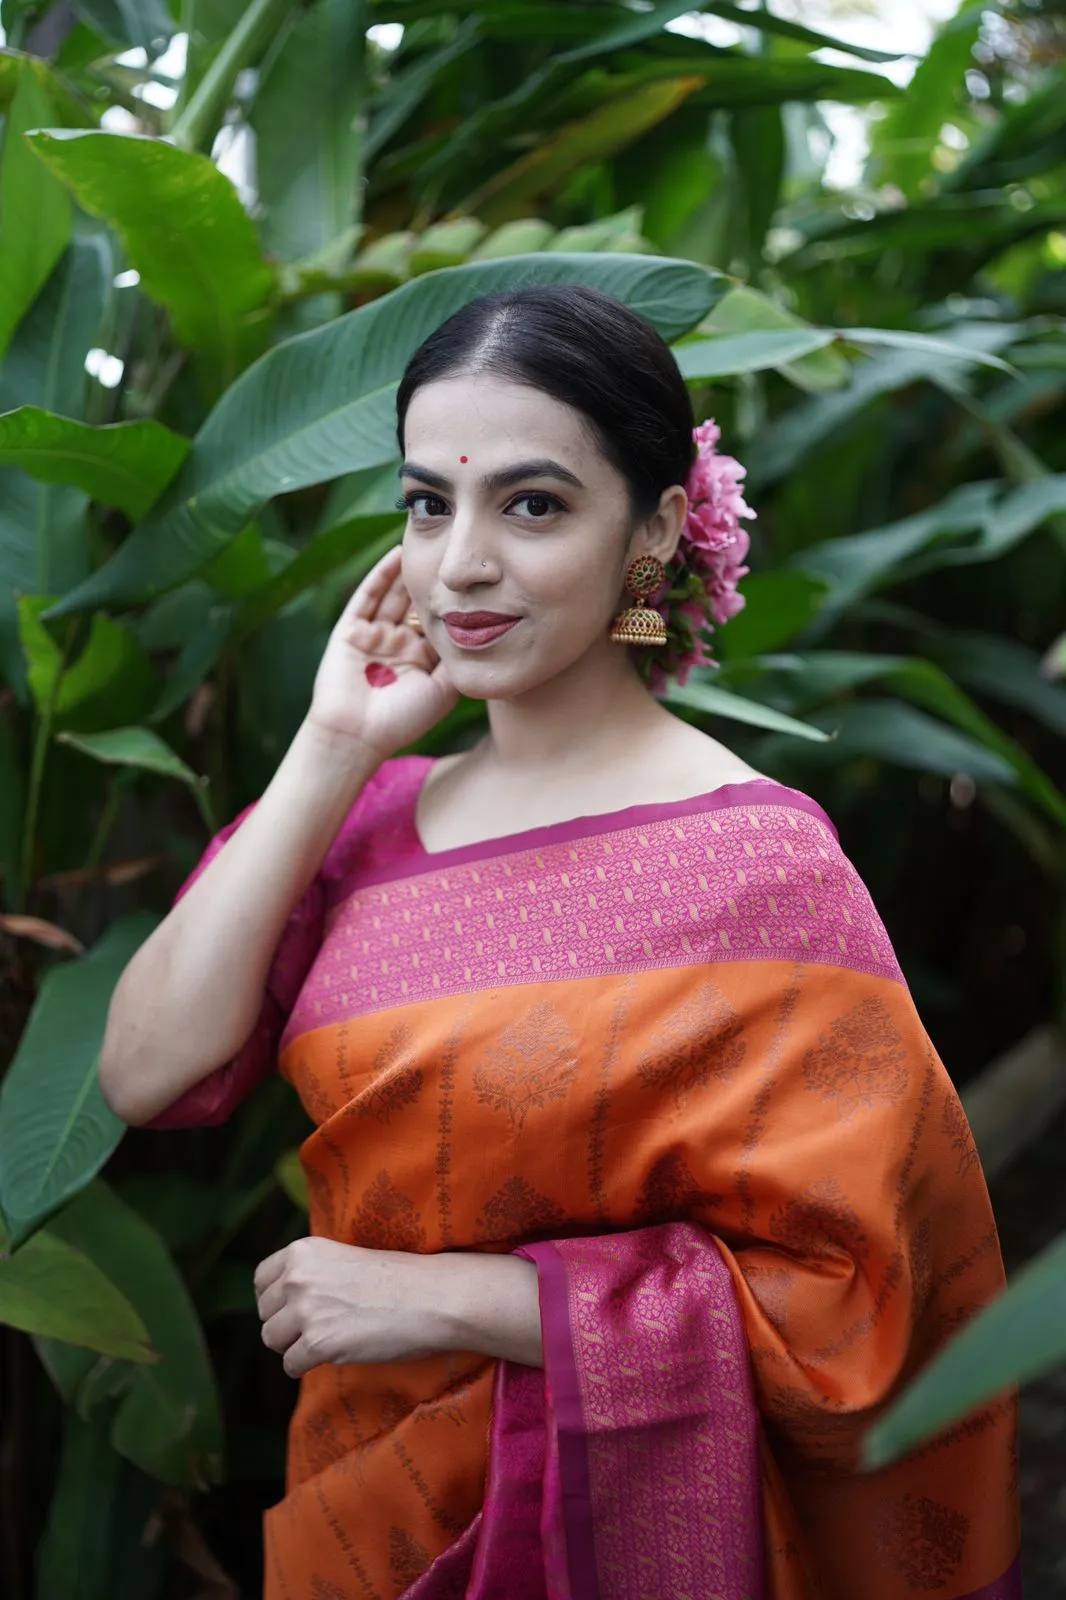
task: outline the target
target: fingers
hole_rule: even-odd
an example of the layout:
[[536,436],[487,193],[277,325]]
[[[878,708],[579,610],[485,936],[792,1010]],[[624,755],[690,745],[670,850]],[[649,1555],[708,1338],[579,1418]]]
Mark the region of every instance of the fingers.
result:
[[300,1321],[291,1308],[287,1306],[264,1322],[261,1332],[263,1343],[270,1349],[279,1354],[285,1353],[302,1338],[302,1329]]
[[256,1296],[260,1298],[269,1285],[281,1276],[287,1261],[287,1247],[262,1261],[257,1268],[254,1277],[254,1285]]
[[394,583],[400,570],[402,556],[401,547],[397,544],[379,560],[353,592],[340,617],[338,626],[347,626],[357,618],[374,619],[377,615],[379,605]]
[[402,577],[402,549],[398,544],[387,552],[357,587],[342,614],[342,622],[349,624],[356,618],[401,623],[411,608],[411,601]]
[[291,1378],[298,1379],[317,1366],[323,1364],[325,1358],[319,1355],[306,1339],[301,1337],[286,1350],[283,1360],[283,1366],[286,1373]]
[[286,1293],[283,1281],[279,1278],[268,1285],[266,1289],[261,1292],[257,1291],[257,1303],[258,1313],[262,1322],[266,1322],[283,1308],[286,1303]]

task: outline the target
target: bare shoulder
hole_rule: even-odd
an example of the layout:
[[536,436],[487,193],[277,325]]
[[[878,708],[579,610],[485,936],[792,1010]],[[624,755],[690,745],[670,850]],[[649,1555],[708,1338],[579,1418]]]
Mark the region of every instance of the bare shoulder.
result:
[[727,785],[755,781],[766,781],[766,775],[751,766],[720,742],[670,715],[670,728],[665,730],[661,755],[661,770],[665,780],[678,789],[677,797],[708,792]]

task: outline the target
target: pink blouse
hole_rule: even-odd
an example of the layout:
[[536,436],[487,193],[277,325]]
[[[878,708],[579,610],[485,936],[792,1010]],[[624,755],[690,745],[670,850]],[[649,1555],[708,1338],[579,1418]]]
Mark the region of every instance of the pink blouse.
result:
[[[248,1093],[274,1069],[281,1034],[322,942],[325,918],[338,883],[355,872],[373,872],[424,853],[415,824],[415,802],[433,760],[412,755],[385,762],[363,789],[326,854],[320,870],[288,919],[268,974],[261,1010],[250,1036],[233,1059],[211,1072],[147,1125],[161,1130],[223,1123]],[[255,807],[249,807],[212,839],[199,863],[177,894],[180,900]]]

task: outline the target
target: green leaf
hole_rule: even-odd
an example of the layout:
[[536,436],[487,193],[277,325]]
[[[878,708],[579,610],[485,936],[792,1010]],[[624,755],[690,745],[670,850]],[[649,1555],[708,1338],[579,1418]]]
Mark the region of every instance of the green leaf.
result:
[[135,768],[178,780],[189,788],[210,831],[215,831],[215,824],[202,780],[183,762],[156,733],[141,727],[115,728],[95,735],[64,733],[57,736],[59,742],[66,744],[97,761],[107,764]]
[[108,1107],[99,1088],[97,1068],[111,994],[126,964],[159,920],[146,912],[117,921],[87,955],[67,965],[53,967],[45,978],[0,1093],[0,1205],[14,1244],[22,1244],[49,1216],[77,1194],[94,1178],[122,1138],[124,1126]]
[[750,332],[724,335],[683,343],[673,351],[685,381],[693,382],[767,369],[784,367],[833,343],[835,336],[831,331],[812,328],[797,328],[789,330]]
[[894,184],[910,199],[918,198],[926,184],[935,183],[939,176],[930,162],[942,129],[957,114],[967,68],[973,65],[973,46],[979,35],[983,20],[983,4],[964,4],[939,32],[913,75],[906,95],[897,100],[872,130],[872,146],[879,184]]
[[[698,333],[712,335],[803,330],[821,333],[829,330],[812,330],[811,325],[759,291],[747,285],[738,285],[726,294],[699,327]],[[812,393],[843,387],[851,380],[852,366],[839,349],[829,344],[780,367],[783,376],[800,388]]]
[[92,618],[89,636],[80,654],[68,666],[63,652],[40,617],[50,603],[47,598],[35,596],[22,599],[18,607],[20,632],[27,664],[27,675],[32,697],[41,713],[52,707],[57,722],[88,731],[106,725],[116,717],[140,715],[155,699],[156,677],[135,635],[100,612]]
[[102,1366],[79,1353],[47,1340],[37,1345],[45,1366],[64,1399],[84,1417],[95,1415],[108,1420],[113,1449],[156,1478],[189,1489],[220,1479],[222,1439],[217,1389],[200,1325],[183,1280],[158,1234],[99,1179],[53,1221],[52,1229],[91,1260],[135,1306],[161,1359],[155,1366]]
[[255,136],[262,239],[267,252],[285,261],[319,254],[358,220],[361,176],[360,150],[365,113],[363,59],[366,19],[363,6],[352,0],[323,0],[308,9],[285,34],[257,92],[250,117]]
[[817,727],[794,718],[772,707],[690,677],[686,686],[672,684],[665,698],[665,704],[703,712],[730,720],[815,742],[824,742],[832,736]]
[[144,48],[150,53],[175,32],[175,24],[168,12],[165,0],[75,0],[75,9],[95,31],[121,44]]
[[[0,411],[27,403],[77,416],[83,414],[86,383],[84,364],[88,350],[101,342],[100,327],[111,296],[114,267],[109,244],[103,234],[77,236],[15,333],[0,371]],[[81,491],[39,483],[16,469],[0,469],[0,671],[23,697],[25,684],[15,604],[17,594],[60,594],[85,577],[89,567],[87,498]]]
[[911,769],[936,773],[950,777],[965,772],[977,782],[1016,784],[1016,774],[1010,763],[1003,757],[943,723],[906,704],[891,700],[861,699],[818,714],[811,720],[828,730],[834,740],[832,752],[835,761],[867,756]]
[[1060,824],[1066,824],[1066,798],[1024,749],[999,728],[937,664],[917,658],[846,651],[812,651],[781,662],[765,662],[785,671],[802,690],[802,707],[875,681],[958,728],[1011,767],[1018,787]]
[[716,632],[716,642],[723,656],[732,661],[752,658],[782,647],[803,630],[818,611],[826,596],[828,585],[807,573],[785,568],[750,576],[741,581],[740,589],[747,603],[744,609]]
[[21,468],[42,481],[74,486],[104,505],[119,508],[135,519],[143,515],[174,476],[188,451],[189,442],[153,419],[95,427],[28,405],[0,415],[0,463]]
[[473,217],[457,217],[430,227],[419,238],[410,255],[409,267],[412,277],[433,270],[460,265],[469,259],[487,232],[486,225]]
[[232,633],[235,608],[230,604],[219,604],[211,607],[185,639],[181,652],[148,719],[154,723],[161,722],[182,706],[220,659]]
[[502,223],[526,211],[531,200],[554,191],[573,172],[618,152],[671,114],[704,85],[702,78],[692,74],[641,85],[631,89],[579,120],[571,122],[538,143],[536,148],[487,180],[466,197],[458,209],[466,213],[476,213],[491,225]]
[[744,234],[744,258],[753,272],[762,259],[764,243],[780,201],[786,161],[785,140],[781,106],[739,108],[731,117],[730,136],[738,178],[737,204],[742,210]]
[[838,40],[777,16],[768,10],[745,8],[719,0],[696,6],[688,0],[666,0],[632,20],[623,22],[599,35],[587,44],[566,53],[561,60],[573,62],[631,46],[661,33],[668,23],[684,15],[700,12],[712,14],[739,25],[806,44],[813,49],[831,49],[874,62],[886,62],[899,59],[899,53],[888,53]]
[[14,1254],[0,1259],[0,1322],[36,1336],[55,1339],[77,1348],[137,1364],[154,1360],[145,1325],[127,1298],[87,1256],[49,1229],[35,1234]]
[[1051,681],[1042,673],[1039,655],[1014,640],[988,635],[938,634],[924,641],[924,647],[954,680],[993,699],[1027,712],[1062,737],[1066,737],[1066,689]]
[[789,473],[822,442],[875,399],[923,379],[954,379],[977,359],[1011,343],[1015,332],[1008,324],[966,323],[957,325],[949,342],[952,354],[938,354],[923,346],[909,346],[867,359],[853,368],[852,383],[845,389],[817,396],[788,410],[781,419],[762,432],[749,459],[749,484],[764,487]]
[[206,421],[176,482],[112,560],[56,608],[56,615],[104,602],[129,603],[161,593],[197,571],[252,519],[270,496],[396,459],[395,387],[407,361],[431,331],[472,298],[517,283],[583,282],[614,295],[648,318],[668,339],[678,337],[706,315],[725,281],[717,274],[692,263],[629,255],[550,255],[480,262],[420,277],[378,301],[276,347],[231,386]]
[[1061,1236],[1015,1277],[1005,1293],[983,1309],[932,1361],[867,1435],[862,1451],[867,1468],[879,1468],[1014,1385],[1030,1381],[1066,1361],[1066,1236]]
[[32,75],[45,99],[55,111],[62,125],[72,127],[91,127],[96,125],[96,119],[92,109],[67,79],[62,76],[41,58],[8,49],[0,49],[0,112],[7,114],[24,74]]
[[317,535],[288,566],[267,584],[247,597],[236,619],[236,638],[241,639],[255,631],[291,601],[343,565],[359,556],[359,562],[350,575],[354,582],[359,582],[371,568],[401,537],[403,525],[393,512],[378,515],[356,516]]
[[309,1208],[309,1199],[307,1181],[300,1159],[299,1149],[285,1151],[278,1159],[275,1166],[275,1174],[282,1189],[298,1208],[306,1212]]
[[57,120],[50,101],[34,72],[22,71],[8,112],[0,161],[0,358],[5,353],[16,327],[52,273],[71,236],[72,206],[63,186],[50,175],[43,175],[26,140],[27,131]]
[[[901,329],[884,329],[856,327],[841,330],[841,336],[854,343],[886,346],[890,348],[922,352],[956,361],[960,347],[955,341]],[[992,353],[976,348],[968,352],[967,359],[975,365],[1001,370],[1009,375],[1018,376],[1017,371],[1011,364]]]
[[29,141],[47,167],[66,183],[84,210],[109,222],[121,237],[131,265],[139,271],[143,291],[169,311],[178,340],[204,356],[214,379],[224,386],[261,350],[266,338],[266,308],[274,287],[274,273],[263,257],[252,222],[245,213],[232,182],[206,157],[157,139],[105,132],[41,132],[32,135]]
[[85,1422],[70,1409],[63,1416],[63,1442],[45,1530],[36,1553],[37,1595],[48,1600],[159,1600],[167,1562],[166,1541],[152,1536],[159,1514],[160,1486],[120,1459],[112,1448],[105,1429],[98,1424]]
[[477,39],[481,18],[475,14],[462,19],[452,39],[439,50],[428,53],[408,68],[391,76],[387,86],[374,103],[372,119],[365,139],[364,160],[372,162],[420,106],[424,105],[435,82],[453,62],[469,52]]

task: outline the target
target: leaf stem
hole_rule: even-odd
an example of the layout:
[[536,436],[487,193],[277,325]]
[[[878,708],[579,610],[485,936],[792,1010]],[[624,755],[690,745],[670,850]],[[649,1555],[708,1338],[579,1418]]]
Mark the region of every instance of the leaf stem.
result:
[[293,9],[292,0],[251,0],[239,22],[227,38],[171,130],[170,137],[173,142],[190,149],[209,149],[223,118],[238,74],[258,62],[280,24],[288,19]]
[[90,870],[99,866],[107,841],[118,815],[121,796],[119,780],[113,779],[109,782],[106,800],[85,861],[85,869]]
[[41,711],[36,723],[24,822],[20,863],[20,881],[18,885],[17,909],[25,910],[29,894],[37,823],[43,779],[56,709],[66,665],[66,655],[74,629],[68,629],[66,639],[45,706]]

